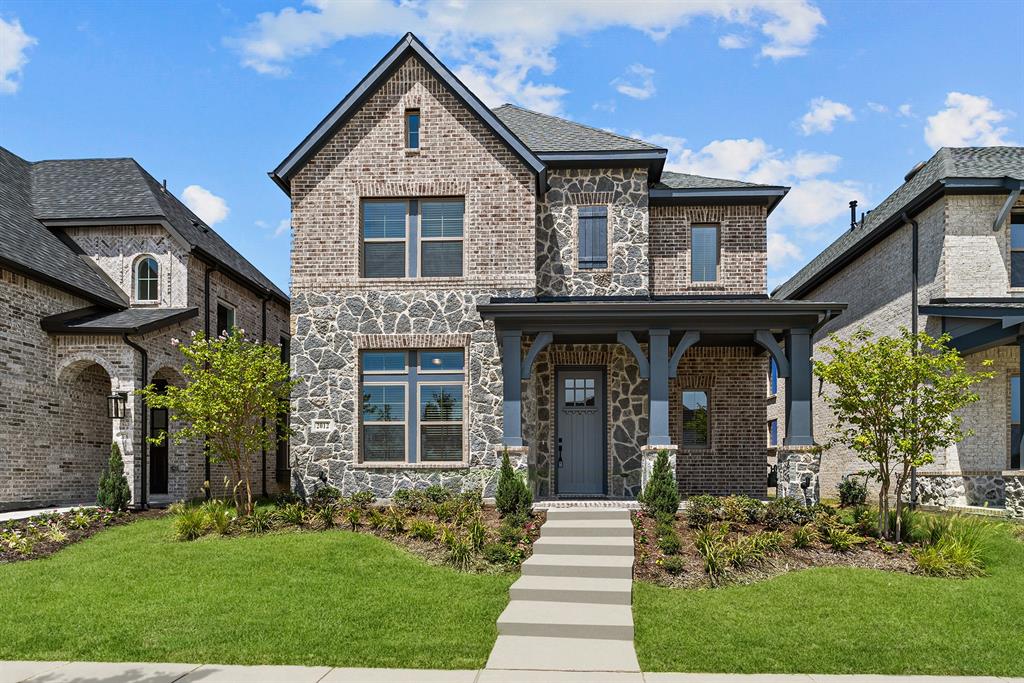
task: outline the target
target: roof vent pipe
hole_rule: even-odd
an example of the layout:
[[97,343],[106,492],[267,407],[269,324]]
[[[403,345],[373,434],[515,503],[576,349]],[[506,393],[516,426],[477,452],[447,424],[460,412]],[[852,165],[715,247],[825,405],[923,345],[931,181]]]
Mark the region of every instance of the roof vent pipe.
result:
[[922,161],[916,164],[904,177],[905,182],[909,182],[921,169],[925,166],[926,162]]
[[167,180],[165,177],[162,182],[162,187],[164,192],[167,192]]
[[857,225],[857,218],[856,213],[858,202],[857,200],[852,200],[849,202],[850,212],[850,227],[851,231],[856,229]]

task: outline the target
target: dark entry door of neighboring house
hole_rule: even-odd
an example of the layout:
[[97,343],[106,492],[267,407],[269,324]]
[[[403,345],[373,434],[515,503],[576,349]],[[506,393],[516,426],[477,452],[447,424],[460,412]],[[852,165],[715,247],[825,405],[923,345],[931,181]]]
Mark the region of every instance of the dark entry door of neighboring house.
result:
[[[169,437],[166,437],[160,445],[150,444],[150,494],[168,494],[168,443]],[[154,407],[151,411],[151,432],[154,437],[163,432],[167,432],[168,426],[168,410]]]
[[557,492],[561,495],[599,495],[604,493],[605,465],[605,411],[604,378],[602,370],[576,369],[560,369],[557,373],[557,433],[556,438],[557,476]]

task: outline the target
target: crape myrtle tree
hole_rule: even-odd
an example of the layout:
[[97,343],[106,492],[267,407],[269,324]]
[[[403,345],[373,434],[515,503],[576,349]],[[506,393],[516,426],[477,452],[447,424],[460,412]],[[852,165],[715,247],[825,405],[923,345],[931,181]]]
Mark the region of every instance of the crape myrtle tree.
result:
[[[188,343],[172,342],[186,358],[181,372],[186,380],[184,387],[168,386],[160,392],[152,384],[139,391],[149,407],[168,409],[171,420],[182,422],[184,426],[171,435],[175,443],[204,438],[212,461],[227,463],[234,477],[233,500],[239,516],[249,515],[253,509],[252,479],[253,475],[253,455],[263,449],[272,450],[277,441],[287,438],[291,430],[277,427],[286,417],[291,389],[297,382],[290,378],[288,365],[281,360],[279,346],[246,339],[243,330],[236,328],[229,334],[211,338],[195,332]],[[167,434],[162,433],[149,439],[153,443],[161,443]]]
[[[949,334],[934,338],[922,332],[915,335],[903,328],[898,336],[873,337],[870,331],[860,327],[848,340],[832,335],[821,351],[828,360],[815,360],[814,372],[835,389],[823,397],[834,413],[834,437],[827,445],[841,444],[849,447],[869,465],[868,473],[880,483],[878,530],[880,537],[900,541],[902,531],[900,522],[905,488],[912,470],[933,462],[935,452],[951,445],[973,432],[963,430],[959,410],[980,399],[971,386],[993,376],[992,372],[969,372],[958,351],[948,346]],[[895,529],[890,524],[890,493],[895,490]]]

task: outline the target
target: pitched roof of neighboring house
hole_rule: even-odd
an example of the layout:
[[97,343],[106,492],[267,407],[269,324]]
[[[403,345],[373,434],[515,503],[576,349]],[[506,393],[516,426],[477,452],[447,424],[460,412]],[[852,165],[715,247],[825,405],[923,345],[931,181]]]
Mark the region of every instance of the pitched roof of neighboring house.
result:
[[287,304],[287,295],[159,183],[132,158],[54,160],[28,162],[0,147],[0,172],[14,179],[4,183],[0,216],[6,229],[0,233],[0,258],[51,282],[58,283],[96,302],[120,307],[128,304],[114,286],[107,282],[99,269],[76,254],[73,245],[60,239],[55,229],[63,226],[159,222],[185,243],[192,252],[254,288]]
[[778,298],[792,298],[801,296],[833,274],[903,223],[902,214],[915,215],[947,191],[987,193],[1019,189],[1024,177],[1024,147],[986,147],[940,148],[926,163],[907,174],[905,182],[864,218],[863,224],[840,235],[837,239],[790,279],[774,290],[772,296]]
[[44,318],[41,322],[43,329],[53,334],[142,334],[198,315],[198,308],[132,308],[114,312],[101,310],[96,308],[81,309]]
[[536,112],[506,103],[492,110],[506,126],[535,153],[574,152],[642,151],[664,150],[659,147],[640,140],[623,136],[547,114]]

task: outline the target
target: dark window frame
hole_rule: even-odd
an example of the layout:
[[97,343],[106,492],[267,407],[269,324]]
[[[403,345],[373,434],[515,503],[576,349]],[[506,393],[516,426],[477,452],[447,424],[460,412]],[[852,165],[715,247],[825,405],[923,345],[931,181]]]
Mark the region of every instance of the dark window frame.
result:
[[[360,278],[370,280],[395,279],[410,279],[433,280],[448,278],[464,278],[466,269],[465,258],[465,197],[454,197],[400,198],[387,198],[371,197],[361,198],[359,216]],[[403,237],[366,237],[366,206],[375,204],[403,204],[405,213]],[[423,237],[423,205],[446,204],[461,204],[462,209],[461,234],[457,236],[448,235]],[[402,274],[385,276],[367,275],[367,244],[402,244]],[[439,244],[442,243],[459,243],[458,272],[423,275],[423,248],[425,244]]]
[[[1021,425],[1020,420],[1021,416],[1018,414],[1016,423],[1013,418],[1015,407],[1019,410],[1019,392],[1022,388],[1019,374],[1011,374],[1009,378],[1008,396],[1009,404],[1007,414],[1007,420],[1009,424],[1009,434],[1008,455],[1009,469],[1014,470],[1021,468],[1020,436]],[[1018,389],[1018,397],[1014,396],[1013,386],[1016,381]]]
[[[680,448],[687,450],[707,450],[711,448],[712,440],[711,405],[711,392],[707,389],[685,388],[680,392],[681,421]],[[705,432],[703,444],[694,442],[687,443],[687,409],[684,402],[687,394],[693,394],[691,393],[703,394],[705,402]]]
[[419,150],[421,147],[421,139],[422,123],[421,110],[418,108],[410,108],[405,110],[403,118],[404,124],[404,144],[406,150]]
[[[717,223],[695,223],[690,225],[690,281],[696,283],[714,283],[720,281],[721,259],[721,245],[722,241],[721,230],[721,225]],[[697,277],[697,270],[695,266],[696,243],[695,236],[698,230],[704,230],[713,228],[715,237],[714,256],[714,277],[710,278],[706,277],[706,273],[702,273],[702,277]]]
[[778,447],[778,418],[773,418],[768,421],[768,447]]
[[[216,304],[216,327],[215,334],[218,336],[223,333],[230,335],[232,330],[237,326],[237,309],[233,304],[219,299]],[[231,315],[224,315],[226,321],[229,317],[231,319],[221,326],[221,311],[223,310]]]
[[[134,278],[135,284],[134,289],[135,301],[138,303],[158,303],[160,299],[160,285],[159,281],[160,267],[159,263],[155,257],[149,254],[146,254],[139,257],[136,261],[134,269]],[[141,267],[149,262],[153,263],[150,267],[151,275],[144,278],[140,275]],[[141,287],[144,282],[147,283],[147,290],[151,289],[154,296],[145,298],[141,296]]]
[[[1011,213],[1008,238],[1009,256],[1008,272],[1010,289],[1024,289],[1024,261],[1020,262],[1019,273],[1015,267],[1014,255],[1019,253],[1024,260],[1024,213],[1017,213]],[[1020,246],[1014,246],[1014,227],[1019,228],[1021,235]]]
[[[582,205],[577,208],[577,227],[576,231],[577,245],[577,265],[580,270],[607,270],[609,266],[609,242],[608,235],[610,211],[608,205]],[[603,258],[599,258],[596,250],[592,248],[596,240],[597,230],[585,239],[586,230],[591,228],[592,222],[604,221],[598,224],[603,226],[601,233],[604,246]],[[584,215],[593,212],[599,215]]]
[[770,356],[769,359],[768,386],[768,397],[775,397],[778,393],[778,366],[774,357]]

